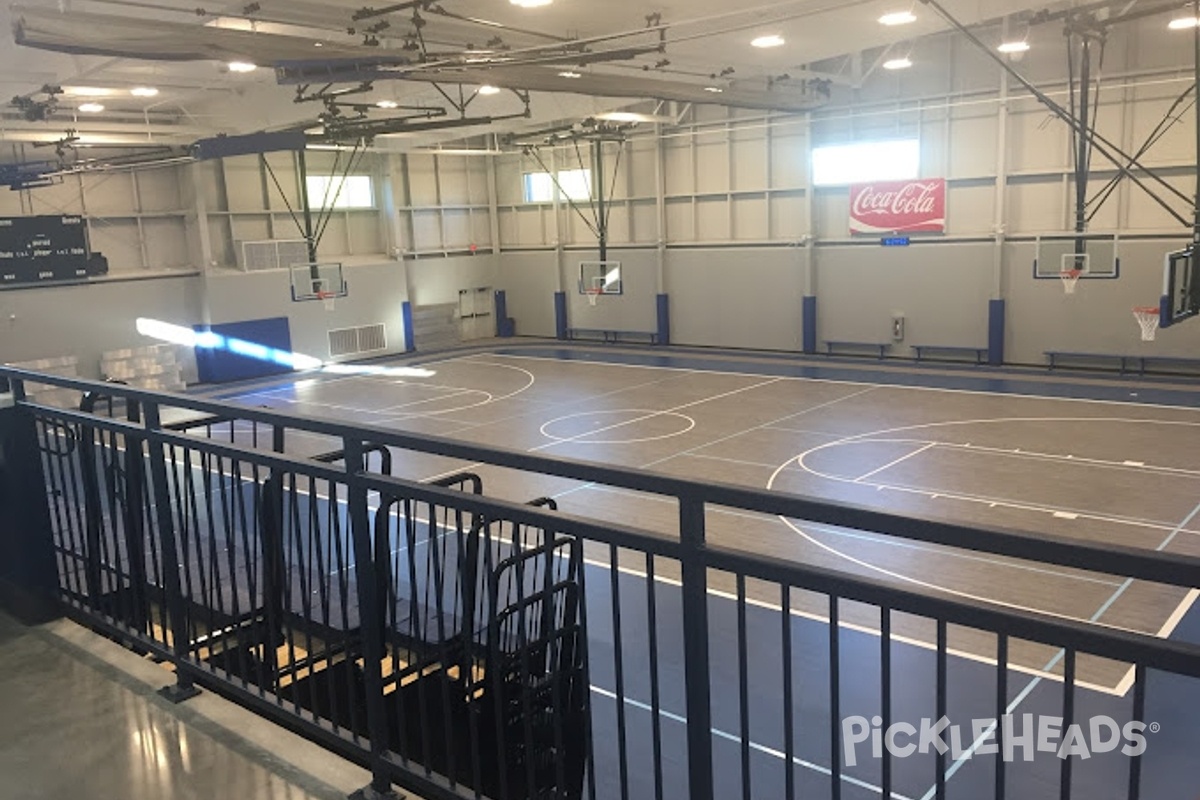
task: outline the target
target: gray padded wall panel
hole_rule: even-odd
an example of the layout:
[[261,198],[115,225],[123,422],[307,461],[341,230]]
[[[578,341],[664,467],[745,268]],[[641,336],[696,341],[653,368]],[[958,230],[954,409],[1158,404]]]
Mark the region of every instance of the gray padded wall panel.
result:
[[553,337],[555,333],[555,322],[553,297],[558,285],[557,253],[551,251],[509,252],[501,255],[497,288],[506,291],[508,315],[516,321],[516,334],[522,336],[534,336]]
[[801,346],[801,301],[803,294],[803,252],[798,248],[760,249],[674,250],[667,253],[665,281],[671,304],[672,343],[683,344],[797,351]]
[[993,245],[947,243],[883,249],[879,245],[817,248],[818,339],[890,343],[892,315],[899,313],[906,318],[906,342],[893,346],[892,355],[909,355],[907,344],[932,344],[986,347],[988,341],[988,304],[993,284]]
[[[136,332],[136,318],[144,317],[190,328],[201,317],[199,276],[128,281],[98,281],[93,284],[0,291],[0,362],[26,360],[68,355],[77,356],[79,376],[98,379],[101,354],[106,351],[146,346],[157,342]],[[185,381],[194,379],[185,369]]]

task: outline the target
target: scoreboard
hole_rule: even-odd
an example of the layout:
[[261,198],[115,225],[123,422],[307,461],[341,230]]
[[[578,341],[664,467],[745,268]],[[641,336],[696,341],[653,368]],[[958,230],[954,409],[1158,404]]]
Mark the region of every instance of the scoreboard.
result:
[[0,286],[81,279],[87,277],[89,256],[86,229],[83,218],[77,215],[0,218]]

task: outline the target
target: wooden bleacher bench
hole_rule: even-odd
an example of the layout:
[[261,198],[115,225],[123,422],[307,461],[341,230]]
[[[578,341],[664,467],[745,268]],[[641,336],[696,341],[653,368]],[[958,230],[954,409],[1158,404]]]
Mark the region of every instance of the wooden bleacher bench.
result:
[[623,338],[647,338],[651,344],[656,344],[658,340],[658,332],[646,331],[635,331],[599,328],[568,328],[568,338],[573,339],[601,336],[605,342],[614,343],[618,342]]
[[974,356],[976,365],[982,365],[985,361],[988,351],[987,347],[960,346],[954,345],[927,345],[910,345],[916,354],[916,361],[920,362],[925,359],[927,352],[943,352],[953,354],[969,354]]
[[870,349],[877,350],[879,359],[882,360],[885,356],[887,350],[891,347],[891,343],[849,341],[841,340],[825,340],[828,355],[834,355],[834,348],[843,349]]

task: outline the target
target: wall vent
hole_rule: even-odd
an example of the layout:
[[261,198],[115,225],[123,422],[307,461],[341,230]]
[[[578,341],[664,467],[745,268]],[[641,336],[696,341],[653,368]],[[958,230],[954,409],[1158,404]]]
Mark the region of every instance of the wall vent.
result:
[[296,264],[308,263],[308,246],[304,240],[265,240],[263,241],[240,241],[237,246],[238,266],[244,271],[248,272],[287,269]]
[[383,322],[359,327],[332,330],[328,331],[330,358],[338,358],[380,351],[387,349],[386,327]]

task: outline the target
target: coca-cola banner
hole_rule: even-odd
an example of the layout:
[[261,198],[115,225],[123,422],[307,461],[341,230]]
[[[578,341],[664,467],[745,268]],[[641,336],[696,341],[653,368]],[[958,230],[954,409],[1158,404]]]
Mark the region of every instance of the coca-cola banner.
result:
[[946,181],[942,179],[887,182],[851,185],[850,190],[850,232],[875,234],[901,232],[944,233],[946,221]]

